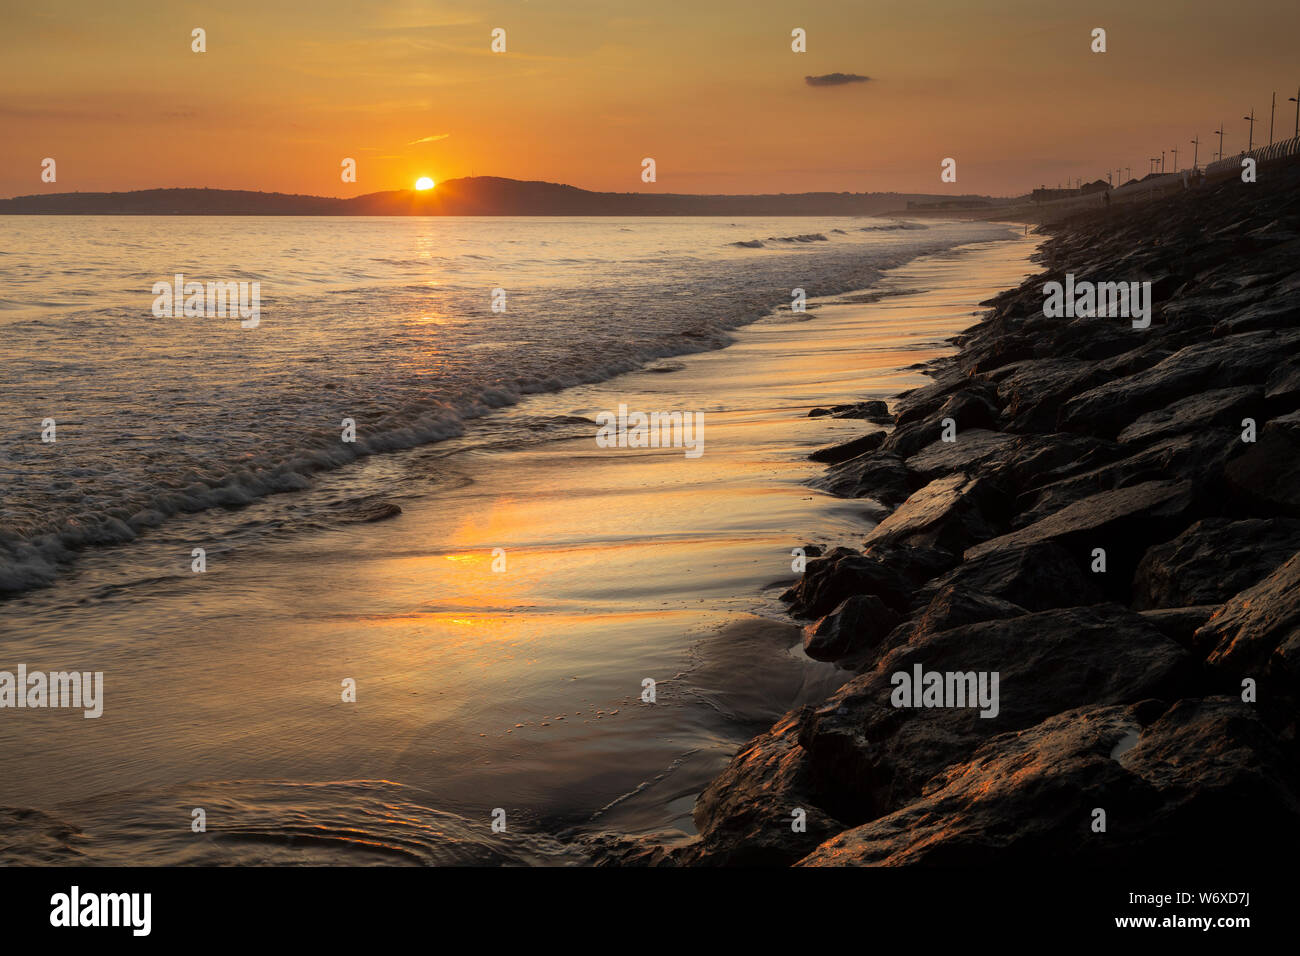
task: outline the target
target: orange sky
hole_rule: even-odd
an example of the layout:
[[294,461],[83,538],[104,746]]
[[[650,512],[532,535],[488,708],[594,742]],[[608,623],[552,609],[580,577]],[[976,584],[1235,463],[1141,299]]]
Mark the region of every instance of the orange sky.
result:
[[[1292,135],[1300,73],[1300,5],[1291,0],[1099,0],[1087,4],[1024,0],[720,0],[526,0],[520,2],[185,0],[84,0],[30,4],[8,0],[0,24],[0,196],[181,186],[244,188],[343,196],[411,186],[420,174],[439,180],[473,174],[556,181],[599,190],[689,192],[907,191],[1012,194],[1124,166],[1143,176],[1149,157],[1179,147],[1181,165],[1190,164],[1192,136],[1200,134],[1204,162],[1222,120],[1230,153],[1246,146],[1246,111],[1257,110],[1256,141],[1267,142],[1270,92],[1277,90],[1276,139]],[[870,82],[811,88],[803,77],[837,72],[867,75]],[[949,155],[959,161],[956,186],[939,182],[939,162]],[[1099,25],[1108,31],[1108,53],[1090,52],[1090,31]],[[340,182],[342,158],[357,159],[358,182]],[[641,159],[656,158],[658,182],[641,183]],[[507,30],[507,53],[489,51],[493,27]],[[190,52],[193,27],[207,30],[207,53]],[[806,29],[808,53],[791,53],[790,32]],[[57,159],[57,183],[39,180],[44,157]]]

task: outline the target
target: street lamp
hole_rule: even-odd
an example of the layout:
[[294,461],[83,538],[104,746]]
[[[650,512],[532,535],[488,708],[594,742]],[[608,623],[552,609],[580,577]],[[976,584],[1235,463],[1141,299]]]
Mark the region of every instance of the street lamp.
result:
[[1219,137],[1219,150],[1217,156],[1220,161],[1224,158],[1223,151],[1223,124],[1221,123],[1219,129],[1214,131]]
[[1275,90],[1272,94],[1272,98],[1270,110],[1270,128],[1269,145],[1273,145],[1274,120],[1274,116],[1276,101],[1276,93]]
[[1289,98],[1289,101],[1295,102],[1297,103],[1296,112],[1295,131],[1293,135],[1300,138],[1300,89],[1298,89],[1297,96]]
[[1190,141],[1194,146],[1194,152],[1193,173],[1195,173],[1198,167],[1199,143],[1199,138],[1195,138]]
[[1253,125],[1255,121],[1253,108],[1251,112],[1248,116],[1244,116],[1242,117],[1250,122],[1250,131],[1248,141],[1248,148],[1247,152],[1251,152],[1253,149]]
[[1176,173],[1178,171],[1177,158],[1178,149],[1176,147],[1172,148],[1173,160],[1173,169],[1172,171]]

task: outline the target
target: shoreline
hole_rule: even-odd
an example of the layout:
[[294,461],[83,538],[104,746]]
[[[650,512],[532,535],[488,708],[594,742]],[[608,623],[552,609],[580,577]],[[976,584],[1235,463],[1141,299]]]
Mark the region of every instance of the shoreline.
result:
[[[115,407],[74,386],[59,400],[74,419],[64,421],[64,440],[76,441],[78,454],[95,459],[93,494],[65,495],[54,482],[86,479],[57,472],[57,459],[32,457],[26,432],[0,435],[18,449],[16,463],[37,469],[29,492],[6,500],[6,526],[0,529],[0,603],[54,584],[98,548],[175,537],[175,520],[290,494],[295,502],[370,458],[459,439],[481,419],[534,395],[602,382],[683,355],[725,348],[734,331],[760,319],[799,282],[827,296],[873,284],[883,272],[920,255],[949,248],[967,237],[1001,235],[999,226],[960,224],[937,227],[889,248],[828,240],[815,250],[784,236],[760,253],[722,245],[724,239],[754,237],[748,222],[713,237],[719,272],[700,274],[697,239],[689,236],[673,256],[684,284],[703,283],[689,299],[645,271],[613,288],[608,267],[576,303],[566,282],[538,287],[569,302],[570,320],[583,325],[593,352],[582,359],[549,341],[547,315],[521,292],[506,320],[467,288],[491,285],[496,269],[470,265],[479,282],[465,275],[463,263],[451,271],[461,285],[430,298],[425,287],[410,286],[424,259],[374,257],[370,243],[393,239],[360,219],[338,236],[338,255],[373,256],[365,276],[350,282],[378,282],[386,326],[334,299],[338,289],[328,288],[262,329],[253,340],[243,329],[193,326],[192,358],[236,376],[281,352],[289,356],[297,373],[316,384],[309,394],[254,390],[255,412],[236,412],[231,423],[204,412],[173,412],[160,435],[126,442],[107,440],[120,433]],[[27,336],[112,380],[115,388],[167,401],[155,378],[118,377],[123,367],[34,315],[7,329],[21,341]],[[356,385],[385,375],[363,343],[376,333],[415,351],[391,357],[418,367],[435,343],[430,389],[416,391],[408,378],[392,389]],[[97,321],[106,313],[122,324],[124,342],[153,343],[153,317],[121,314],[135,294],[115,287],[101,301],[79,303],[75,315]],[[40,359],[16,347],[8,365],[16,419],[42,420],[52,412],[45,394],[20,371]],[[483,335],[537,342],[547,363],[525,353],[508,363],[493,359]],[[364,520],[370,513],[364,501],[359,508],[321,507],[309,517],[324,524]],[[228,400],[203,378],[186,384],[194,407],[218,408]],[[314,281],[324,264],[317,260],[297,264],[288,286]],[[466,262],[480,262],[494,246],[471,229]],[[342,442],[334,423],[346,415],[359,424],[354,442]],[[319,362],[317,331],[328,326],[335,354]],[[441,218],[432,233],[406,227],[427,239],[458,227],[455,220]],[[602,220],[603,241],[616,244],[620,233]],[[604,329],[605,308],[624,321]],[[364,488],[361,498],[382,497],[382,488]],[[164,574],[184,569],[162,564],[151,573]],[[146,460],[165,464],[165,469],[139,467]]]
[[[108,689],[105,717],[69,727],[50,714],[28,728],[27,747],[44,747],[47,763],[80,767],[76,792],[65,786],[51,805],[35,773],[20,800],[95,838],[97,859],[116,862],[118,839],[145,840],[151,860],[176,862],[289,861],[293,853],[274,844],[306,817],[334,836],[304,855],[323,862],[370,862],[386,856],[413,862],[576,862],[592,834],[608,827],[636,835],[676,826],[688,837],[693,796],[723,768],[736,746],[792,704],[821,698],[839,683],[834,666],[805,659],[775,596],[791,580],[789,552],[814,523],[824,544],[852,541],[874,508],[812,491],[804,483],[818,472],[807,451],[852,436],[857,419],[807,416],[816,403],[895,391],[924,380],[910,365],[951,349],[940,340],[969,323],[973,302],[999,287],[977,263],[998,263],[1022,276],[1025,244],[1019,237],[915,258],[865,290],[813,300],[807,315],[775,314],[740,329],[728,348],[684,356],[604,382],[534,397],[500,413],[503,437],[517,433],[506,421],[571,424],[532,443],[454,442],[370,459],[360,467],[400,487],[406,474],[437,479],[430,492],[400,495],[400,516],[212,554],[206,576],[119,587],[87,567],[85,588],[60,593],[61,614],[30,622],[10,651],[54,666],[52,658],[100,660]],[[703,407],[708,423],[704,456],[597,449],[590,418],[621,400],[636,408]],[[187,831],[174,836],[138,822],[164,819],[186,805],[210,807],[211,843],[190,850]],[[437,820],[450,844],[418,829],[389,833],[372,810],[386,800],[403,807],[407,820]],[[505,805],[523,837],[503,847],[484,825],[493,806]],[[336,704],[339,676],[357,677],[360,707],[351,714]],[[635,699],[646,675],[661,683],[656,708]],[[257,526],[269,516],[269,501],[241,510],[242,520]],[[111,799],[102,797],[124,773],[135,783]],[[507,550],[507,573],[492,573],[495,547]],[[85,628],[86,600],[98,624]],[[190,737],[199,714],[206,732]],[[225,705],[234,686],[241,705]]]
[[[1047,270],[985,303],[992,311],[954,340],[960,351],[932,369],[933,383],[895,397],[892,428],[876,428],[850,442],[821,485],[847,498],[874,497],[892,510],[861,542],[810,561],[802,579],[784,595],[809,652],[859,672],[823,703],[792,710],[744,747],[695,803],[698,838],[683,847],[643,840],[612,841],[603,862],[624,865],[1132,865],[1160,853],[1166,862],[1232,861],[1244,846],[1263,854],[1286,853],[1300,841],[1300,795],[1294,714],[1300,685],[1300,288],[1293,251],[1300,238],[1300,174],[1280,167],[1259,184],[1225,183],[1136,209],[1077,217],[1053,228],[1038,257]],[[1136,331],[1126,319],[1046,319],[1042,285],[1067,273],[1101,279],[1150,281],[1157,305],[1151,328]],[[917,670],[1000,676],[1001,706],[982,716],[960,702],[896,703],[897,677]]]

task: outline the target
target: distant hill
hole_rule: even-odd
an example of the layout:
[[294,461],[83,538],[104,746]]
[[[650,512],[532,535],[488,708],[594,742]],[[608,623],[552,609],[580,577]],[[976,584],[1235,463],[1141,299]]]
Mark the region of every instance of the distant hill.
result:
[[403,190],[373,193],[347,199],[255,191],[196,188],[159,189],[108,193],[65,193],[23,196],[0,201],[0,215],[53,215],[64,214],[133,215],[397,216],[404,215],[481,216],[693,216],[870,215],[903,208],[908,201],[979,200],[988,197],[885,193],[811,193],[755,195],[705,195],[593,192],[562,184],[491,177],[471,177],[446,181],[430,191]]

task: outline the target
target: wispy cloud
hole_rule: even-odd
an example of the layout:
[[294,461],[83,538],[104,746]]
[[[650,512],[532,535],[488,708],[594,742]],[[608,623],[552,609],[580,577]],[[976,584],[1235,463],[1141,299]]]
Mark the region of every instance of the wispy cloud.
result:
[[806,85],[817,87],[822,86],[835,86],[869,81],[871,78],[867,76],[849,73],[835,72],[818,76],[805,76]]
[[438,141],[448,138],[451,134],[447,133],[443,133],[424,137],[406,144],[407,146]]

